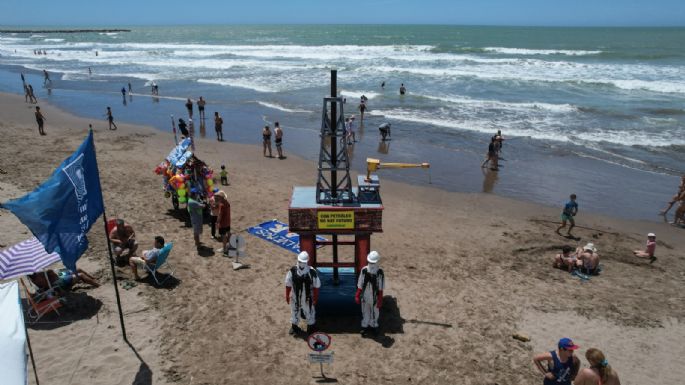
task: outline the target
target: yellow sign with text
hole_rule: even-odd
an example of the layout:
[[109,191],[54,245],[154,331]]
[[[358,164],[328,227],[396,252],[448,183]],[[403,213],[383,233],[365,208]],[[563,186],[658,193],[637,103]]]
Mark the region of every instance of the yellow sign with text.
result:
[[318,229],[354,229],[354,211],[317,211]]

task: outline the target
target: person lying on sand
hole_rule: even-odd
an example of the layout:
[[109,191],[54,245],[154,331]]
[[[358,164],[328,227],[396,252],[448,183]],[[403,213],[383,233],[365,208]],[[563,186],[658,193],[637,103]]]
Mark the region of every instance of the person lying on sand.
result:
[[562,252],[554,257],[553,267],[563,269],[567,269],[570,273],[576,266],[577,256],[572,247],[566,245],[562,247]]
[[81,281],[95,287],[99,287],[100,285],[96,278],[78,267],[75,273],[67,269],[62,269],[56,272],[50,268],[44,273],[40,272],[31,274],[28,276],[33,284],[43,291],[55,288],[61,291],[66,292],[70,291],[74,284]]
[[580,270],[583,274],[592,275],[596,275],[599,264],[600,258],[596,248],[595,248],[593,243],[587,243],[582,249],[578,248],[576,251],[578,260],[576,261],[576,265]]
[[656,245],[656,238],[654,233],[650,233],[646,235],[648,238],[645,250],[634,250],[634,256],[642,258],[649,258],[651,264],[657,258],[654,256]]

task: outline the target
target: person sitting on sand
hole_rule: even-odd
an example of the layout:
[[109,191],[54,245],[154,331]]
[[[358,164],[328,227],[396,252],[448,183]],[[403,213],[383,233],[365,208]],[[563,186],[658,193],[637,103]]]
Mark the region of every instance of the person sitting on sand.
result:
[[595,247],[593,243],[588,243],[582,248],[578,248],[576,251],[577,255],[577,259],[576,264],[577,266],[583,274],[591,275],[595,275],[598,273],[598,269],[600,258]]
[[571,246],[566,245],[562,247],[562,252],[556,255],[553,263],[553,267],[563,269],[567,269],[570,273],[576,266],[577,258],[576,254]]
[[[135,238],[135,233],[131,225],[125,223],[123,219],[116,219],[116,225],[110,232],[109,237],[114,246],[114,250],[118,264],[124,262],[122,255],[125,250],[129,250],[127,258],[134,256],[136,256],[136,252],[138,245]],[[126,258],[125,263],[129,262]]]
[[586,368],[580,371],[574,382],[574,385],[620,385],[620,381],[617,373],[609,364],[603,353],[599,349],[593,348],[587,350],[585,355],[590,365],[590,368]]
[[154,266],[159,255],[160,251],[164,246],[165,242],[164,238],[161,236],[156,236],[154,240],[154,244],[152,249],[143,251],[143,252],[141,257],[134,256],[129,259],[129,264],[132,270],[133,275],[135,280],[139,281],[140,277],[138,274],[138,267],[144,270],[146,265]]
[[[540,373],[544,375],[543,385],[571,385],[573,380],[575,379],[580,367],[580,359],[574,355],[573,351],[579,348],[570,338],[561,338],[558,343],[558,350],[554,350],[540,354],[534,357],[533,361]],[[542,364],[546,362],[546,367]]]
[[642,258],[649,258],[651,263],[655,261],[656,257],[654,256],[656,245],[656,237],[654,233],[647,233],[648,240],[647,241],[645,250],[634,250],[634,256]]
[[68,269],[61,269],[56,272],[50,268],[43,273],[33,273],[28,276],[32,283],[42,291],[49,290],[55,288],[60,291],[65,292],[70,291],[74,284],[81,281],[95,287],[99,287],[100,285],[96,278],[78,267],[75,273]]

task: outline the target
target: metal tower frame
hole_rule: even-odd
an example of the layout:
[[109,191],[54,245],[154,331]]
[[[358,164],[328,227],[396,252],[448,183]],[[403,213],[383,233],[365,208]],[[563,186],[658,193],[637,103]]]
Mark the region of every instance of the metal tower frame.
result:
[[[320,135],[321,141],[318,168],[318,177],[316,187],[316,198],[318,204],[338,204],[355,202],[356,198],[353,192],[351,178],[349,172],[350,168],[344,121],[343,98],[333,96],[324,98],[321,123],[321,131]],[[334,85],[332,85],[332,94],[335,95]],[[331,120],[335,120],[335,125],[331,124]],[[338,171],[342,177],[338,179]],[[338,144],[342,145],[338,151]]]

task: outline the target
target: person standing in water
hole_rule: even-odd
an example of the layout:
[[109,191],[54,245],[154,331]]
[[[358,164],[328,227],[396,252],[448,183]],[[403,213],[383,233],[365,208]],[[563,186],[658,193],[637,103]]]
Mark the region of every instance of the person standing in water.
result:
[[266,125],[263,130],[262,132],[263,138],[263,156],[266,157],[267,148],[268,149],[269,155],[268,157],[272,158],[271,135],[271,133],[269,125]]
[[279,159],[284,159],[282,149],[283,131],[278,121],[274,123],[275,127],[274,130],[276,147]]
[[405,95],[406,91],[406,88],[402,82],[400,89],[399,90],[400,95]]
[[205,119],[205,106],[206,102],[201,95],[198,100],[197,103],[199,114],[200,119],[203,120]]
[[223,135],[222,130],[223,120],[217,111],[214,114],[215,125],[215,129],[218,141],[223,141]]

